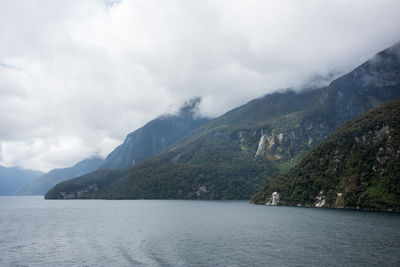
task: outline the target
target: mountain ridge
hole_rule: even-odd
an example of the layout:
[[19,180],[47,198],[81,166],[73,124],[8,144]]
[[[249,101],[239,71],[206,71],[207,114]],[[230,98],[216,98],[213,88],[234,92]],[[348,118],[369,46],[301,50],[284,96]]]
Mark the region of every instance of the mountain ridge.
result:
[[176,114],[168,114],[162,115],[147,123],[142,127],[128,134],[123,143],[113,150],[106,158],[104,163],[100,168],[119,169],[123,169],[128,168],[145,159],[158,154],[192,131],[210,120],[209,118],[198,116],[197,113],[198,106],[201,102],[201,98],[193,98],[185,103]]
[[400,210],[400,98],[385,103],[366,112],[341,126],[317,147],[304,157],[297,165],[287,172],[269,181],[263,189],[252,197],[251,202],[257,204],[264,204],[271,201],[270,197],[274,191],[279,194],[279,205],[309,206],[339,208],[376,209],[383,210]]
[[185,103],[175,114],[164,114],[147,123],[142,127],[128,134],[123,143],[113,150],[104,160],[96,157],[83,160],[71,167],[51,170],[51,171],[25,185],[14,194],[18,195],[42,195],[58,183],[89,173],[99,169],[123,169],[131,167],[142,160],[157,154],[164,150],[191,131],[197,128],[209,120],[209,119],[198,115],[198,106],[201,102],[201,98],[193,98]]
[[90,172],[95,170],[100,167],[104,160],[99,157],[90,157],[92,158],[85,159],[77,163],[71,167],[56,169],[54,169],[36,178],[30,182],[26,184],[17,190],[14,194],[17,195],[44,195],[50,189],[57,184],[64,181]]
[[190,199],[248,199],[254,193],[260,190],[263,184],[274,176],[291,168],[307,153],[322,141],[339,126],[344,122],[380,103],[400,97],[400,83],[398,78],[400,74],[400,45],[397,44],[377,54],[373,59],[364,63],[347,74],[332,81],[328,87],[300,92],[287,91],[269,94],[230,111],[202,126],[159,155],[144,161],[120,176],[101,183],[107,186],[88,189],[93,184],[86,177],[87,184],[80,184],[75,188],[67,186],[73,192],[64,192],[65,184],[59,184],[46,195],[47,198],[60,198],[60,192],[69,193],[86,191],[78,198],[167,198]]
[[29,170],[16,167],[6,167],[0,166],[0,195],[12,195],[21,187],[43,174],[42,172],[38,171]]

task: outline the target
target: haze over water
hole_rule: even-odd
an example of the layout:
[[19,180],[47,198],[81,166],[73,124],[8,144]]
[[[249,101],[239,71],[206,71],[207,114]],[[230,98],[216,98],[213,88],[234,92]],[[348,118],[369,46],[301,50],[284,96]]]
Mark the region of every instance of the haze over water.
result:
[[250,205],[245,201],[190,201],[168,200],[139,200],[109,201],[101,200],[47,201],[40,197],[0,197],[0,266],[7,266],[142,266],[266,266],[295,265],[299,266],[312,265],[331,266],[354,265],[400,265],[400,215],[394,213],[285,207],[270,207]]

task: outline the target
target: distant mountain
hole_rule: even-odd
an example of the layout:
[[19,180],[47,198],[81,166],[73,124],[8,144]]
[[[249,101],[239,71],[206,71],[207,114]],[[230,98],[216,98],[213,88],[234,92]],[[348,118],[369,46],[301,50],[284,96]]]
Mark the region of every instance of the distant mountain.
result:
[[299,93],[291,91],[278,92],[249,102],[202,126],[157,156],[143,161],[125,172],[113,173],[100,171],[58,185],[47,194],[46,198],[167,198],[190,199],[247,199],[256,192],[270,179],[294,166],[300,159],[344,122],[383,102],[400,97],[400,43],[381,52],[368,61],[349,73],[332,82],[328,87],[312,90],[305,90]]
[[86,159],[79,162],[72,167],[65,168],[59,169],[54,169],[45,174],[38,177],[20,188],[14,193],[17,195],[43,195],[50,189],[54,186],[59,183],[75,177],[80,176],[93,171],[99,168],[103,164],[104,160],[98,157],[91,157],[93,158]]
[[89,173],[98,169],[126,169],[145,159],[160,153],[181,138],[200,126],[209,121],[209,119],[198,115],[198,106],[201,100],[200,98],[194,98],[184,104],[176,114],[171,114],[163,115],[151,121],[142,127],[128,134],[124,142],[110,153],[105,160],[98,158],[93,158],[84,160],[78,163],[74,167],[53,170],[29,183],[15,193],[19,195],[40,195],[44,194],[52,187],[61,182]]
[[37,177],[43,174],[42,172],[30,170],[14,167],[9,168],[0,166],[0,195],[10,195],[14,194],[17,189],[24,185],[28,183]]
[[102,168],[115,169],[123,169],[128,168],[145,159],[158,154],[183,137],[193,130],[196,129],[210,120],[207,118],[198,116],[197,111],[201,98],[196,98],[187,102],[179,111],[176,115],[163,115],[149,122],[142,127],[127,135],[125,141],[107,156],[103,165]]
[[264,204],[269,200],[273,192],[279,193],[280,204],[287,205],[293,205],[327,207],[344,207],[368,209],[393,209],[400,210],[400,98],[377,107],[346,123],[331,135],[320,145],[301,160],[296,166],[286,173],[270,181],[264,189],[252,197],[252,203]]

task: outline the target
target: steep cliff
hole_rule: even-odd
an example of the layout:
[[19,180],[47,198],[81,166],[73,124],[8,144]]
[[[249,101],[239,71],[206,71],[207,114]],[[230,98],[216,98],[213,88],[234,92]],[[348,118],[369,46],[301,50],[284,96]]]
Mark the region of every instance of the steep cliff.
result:
[[331,135],[320,145],[301,160],[296,166],[286,173],[270,181],[264,189],[252,197],[252,202],[261,204],[269,202],[273,192],[278,192],[280,197],[280,204],[291,205],[325,207],[345,207],[367,209],[393,209],[400,210],[400,100],[398,99],[377,107],[346,123]]
[[149,122],[142,127],[128,134],[124,142],[110,153],[106,158],[104,163],[101,168],[120,169],[130,168],[139,162],[145,159],[158,154],[192,131],[209,121],[209,118],[201,117],[197,114],[197,109],[200,102],[200,98],[195,98],[188,102],[181,108],[177,114],[172,115],[163,115]]
[[[229,112],[197,129],[157,156],[141,162],[122,175],[107,182],[107,186],[99,187],[95,190],[87,190],[79,198],[156,198],[247,199],[254,193],[260,190],[265,183],[276,175],[293,167],[303,156],[320,143],[342,123],[383,102],[400,97],[400,43],[380,53],[351,72],[335,80],[326,88],[304,90],[300,92],[286,91],[270,94],[250,102]],[[51,190],[47,196],[49,198],[60,198],[62,192],[70,195],[75,191],[86,190],[86,185],[79,183],[79,187],[68,187],[71,192],[65,192],[67,184],[61,184]],[[106,175],[102,179],[108,179]]]

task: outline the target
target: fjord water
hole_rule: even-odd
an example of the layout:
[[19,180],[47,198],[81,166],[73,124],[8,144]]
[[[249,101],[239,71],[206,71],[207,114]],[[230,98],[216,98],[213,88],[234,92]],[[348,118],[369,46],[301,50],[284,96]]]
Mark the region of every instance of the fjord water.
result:
[[193,266],[291,266],[316,265],[327,266],[350,265],[400,265],[400,215],[395,213],[286,207],[271,207],[250,205],[245,201],[190,201],[168,200],[123,200],[119,201],[95,200],[45,200],[41,197],[0,197],[0,266]]

